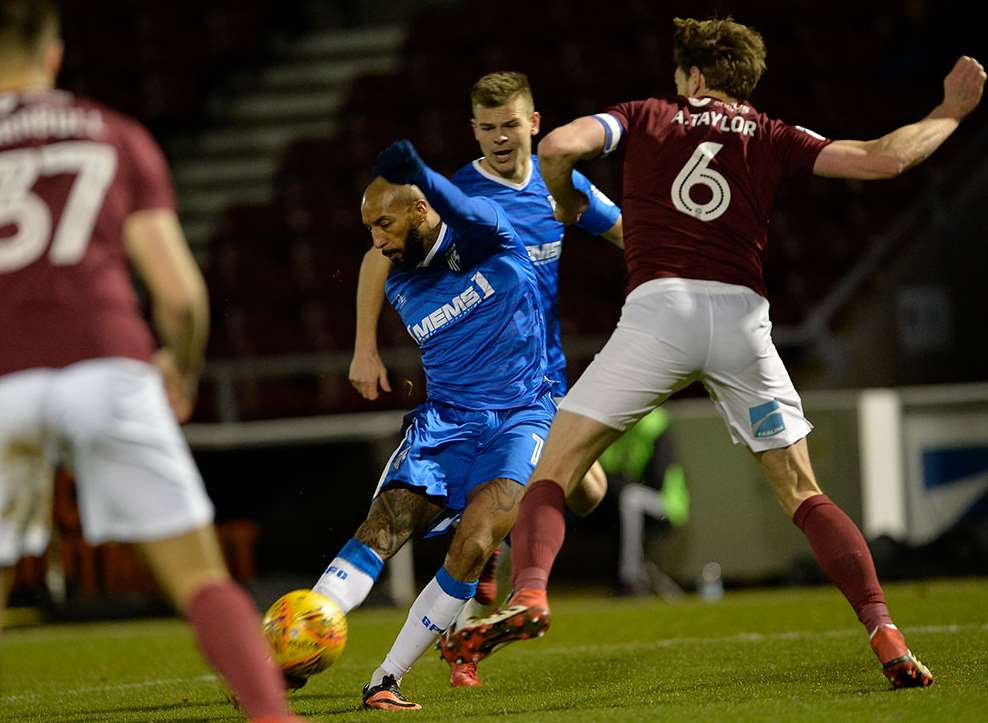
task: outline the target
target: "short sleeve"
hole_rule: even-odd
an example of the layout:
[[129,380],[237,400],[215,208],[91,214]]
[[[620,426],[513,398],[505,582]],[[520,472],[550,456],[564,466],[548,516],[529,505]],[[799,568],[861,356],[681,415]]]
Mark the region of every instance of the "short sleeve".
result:
[[485,207],[484,212],[487,221],[484,225],[468,226],[462,225],[454,226],[450,224],[456,233],[458,250],[466,268],[479,264],[491,256],[500,252],[520,249],[522,253],[526,253],[519,237],[501,206],[494,199],[478,196],[469,199],[477,210]]
[[160,148],[147,130],[135,121],[127,124],[125,142],[127,165],[127,176],[130,180],[131,212],[157,208],[176,209],[175,194],[166,159]]
[[630,101],[611,106],[601,113],[591,116],[602,125],[605,135],[605,141],[603,149],[603,155],[608,155],[618,148],[625,135],[632,125],[645,101]]
[[770,124],[770,137],[784,177],[788,177],[800,173],[810,173],[820,152],[833,141],[810,130],[797,126],[791,126],[781,121],[773,120]]

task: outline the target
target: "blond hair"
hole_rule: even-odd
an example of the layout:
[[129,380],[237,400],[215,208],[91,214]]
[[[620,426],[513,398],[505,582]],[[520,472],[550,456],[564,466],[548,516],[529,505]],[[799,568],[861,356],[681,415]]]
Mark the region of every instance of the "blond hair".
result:
[[528,104],[530,109],[534,111],[534,101],[530,85],[527,76],[523,73],[511,71],[500,71],[485,75],[476,81],[471,90],[471,110],[477,107],[488,108],[493,108],[504,105],[516,97],[520,96],[524,98]]

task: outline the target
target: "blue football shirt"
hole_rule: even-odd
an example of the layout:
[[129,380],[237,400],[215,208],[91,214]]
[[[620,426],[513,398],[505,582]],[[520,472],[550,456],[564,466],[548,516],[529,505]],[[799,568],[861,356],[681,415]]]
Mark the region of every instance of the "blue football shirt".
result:
[[421,350],[428,399],[468,409],[509,409],[532,404],[549,389],[546,377],[545,328],[535,272],[522,242],[501,206],[487,198],[470,198],[443,177],[428,169],[416,181],[443,221],[437,241],[417,269],[394,269],[387,280],[386,295]]
[[[547,374],[556,383],[555,392],[561,395],[567,390],[566,362],[561,340],[559,305],[559,268],[565,226],[553,217],[554,203],[542,177],[537,156],[533,155],[529,177],[518,184],[485,170],[478,159],[458,170],[450,180],[470,196],[483,196],[493,199],[501,206],[524,243],[535,269],[546,328]],[[577,225],[592,234],[599,235],[614,226],[620,215],[620,209],[579,172],[573,171],[573,181],[576,188],[587,195],[590,204]]]

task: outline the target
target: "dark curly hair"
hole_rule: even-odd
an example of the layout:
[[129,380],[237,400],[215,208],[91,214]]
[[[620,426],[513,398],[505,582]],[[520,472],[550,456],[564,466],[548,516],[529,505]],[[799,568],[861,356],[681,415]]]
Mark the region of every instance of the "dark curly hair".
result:
[[673,58],[677,67],[688,73],[690,68],[695,66],[703,73],[706,84],[709,88],[723,92],[738,100],[748,99],[765,70],[766,49],[761,35],[754,29],[735,22],[730,16],[723,19],[702,20],[674,18],[674,49]]

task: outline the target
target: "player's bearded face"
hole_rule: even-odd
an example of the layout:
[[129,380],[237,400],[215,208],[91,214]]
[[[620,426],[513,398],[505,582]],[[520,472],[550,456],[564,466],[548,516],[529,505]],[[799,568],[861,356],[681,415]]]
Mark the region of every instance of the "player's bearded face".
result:
[[409,270],[415,268],[425,257],[424,239],[422,235],[415,224],[410,223],[404,242],[404,247],[402,250],[389,255],[390,261],[403,270]]

